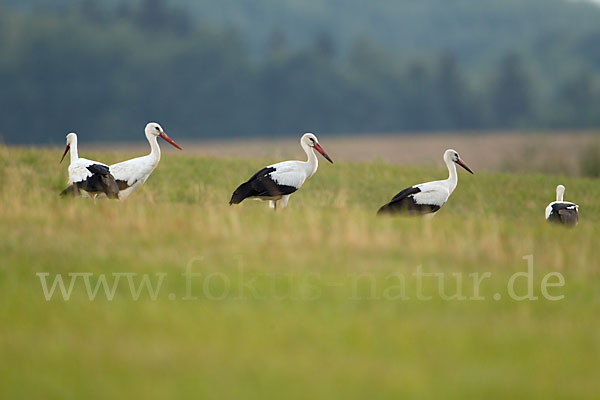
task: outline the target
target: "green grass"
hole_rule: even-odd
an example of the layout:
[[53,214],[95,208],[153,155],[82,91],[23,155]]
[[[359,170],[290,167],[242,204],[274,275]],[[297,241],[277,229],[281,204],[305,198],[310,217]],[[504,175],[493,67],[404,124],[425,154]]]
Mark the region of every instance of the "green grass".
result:
[[[460,174],[457,190],[434,219],[375,217],[375,210],[398,191],[411,184],[446,177],[443,169],[406,168],[382,164],[321,163],[319,171],[291,200],[287,209],[275,215],[264,203],[249,201],[231,207],[227,204],[233,188],[269,160],[221,160],[175,155],[165,156],[144,187],[123,203],[57,198],[66,178],[66,165],[58,165],[60,151],[0,148],[0,397],[57,399],[152,398],[340,398],[351,399],[444,398],[465,399],[598,398],[597,367],[600,356],[600,298],[599,293],[600,181],[592,179],[494,173]],[[144,291],[135,302],[123,277],[111,302],[101,293],[91,302],[80,279],[67,302],[57,293],[46,302],[38,273],[61,274],[91,272],[93,286],[100,274],[135,273],[136,286],[143,274],[166,274],[155,301]],[[424,277],[423,292],[433,299],[418,300],[414,274],[419,265],[424,272],[443,273],[447,293],[456,292],[453,273],[462,274],[464,295],[473,296],[470,274],[489,272],[492,276],[480,285],[485,300],[445,301],[437,293],[438,279]],[[559,182],[567,187],[566,198],[580,204],[581,223],[573,230],[546,224],[542,215]],[[535,302],[509,299],[506,287],[512,274],[528,270],[523,256],[533,254]],[[565,295],[563,300],[549,301],[541,296],[540,283],[545,274],[558,271],[564,276],[566,285],[549,289],[552,295]],[[189,262],[201,277],[192,279],[193,300],[187,300],[184,273]],[[398,278],[391,274],[404,275],[407,300],[395,299]],[[129,154],[84,154],[110,163]],[[527,290],[523,281],[515,287],[519,294]]]

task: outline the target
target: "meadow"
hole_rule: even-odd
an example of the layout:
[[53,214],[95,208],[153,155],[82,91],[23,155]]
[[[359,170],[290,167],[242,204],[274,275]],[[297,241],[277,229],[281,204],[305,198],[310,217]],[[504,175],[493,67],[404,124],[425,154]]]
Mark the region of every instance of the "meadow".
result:
[[[598,179],[530,173],[481,172],[464,151],[460,154],[476,173],[471,175],[460,169],[458,188],[434,219],[375,217],[376,209],[405,186],[448,176],[440,158],[439,167],[411,167],[375,162],[322,162],[316,175],[291,197],[288,208],[276,213],[257,200],[229,207],[228,200],[236,186],[272,159],[231,159],[167,153],[147,183],[125,202],[58,198],[65,185],[67,164],[58,165],[61,149],[0,148],[0,398],[90,399],[113,398],[288,398],[395,399],[399,398],[464,399],[598,398],[599,331],[600,185]],[[545,223],[544,208],[555,196],[556,184],[566,185],[566,199],[580,204],[580,225],[571,230]],[[531,260],[533,301],[512,299],[506,287],[515,273],[527,272]],[[56,276],[75,281],[67,301],[57,285],[48,300],[42,282],[50,287]],[[81,155],[109,163],[129,158],[134,154],[105,151],[86,152]],[[93,287],[105,277],[110,288],[120,275],[111,298],[101,285],[92,301],[84,282]],[[562,286],[554,274],[546,297],[541,288],[544,275],[558,273],[565,279]],[[526,277],[515,279],[514,291],[522,297],[529,289]],[[490,273],[475,291],[472,279]],[[139,286],[145,275],[154,290]],[[324,143],[335,161],[336,149]]]

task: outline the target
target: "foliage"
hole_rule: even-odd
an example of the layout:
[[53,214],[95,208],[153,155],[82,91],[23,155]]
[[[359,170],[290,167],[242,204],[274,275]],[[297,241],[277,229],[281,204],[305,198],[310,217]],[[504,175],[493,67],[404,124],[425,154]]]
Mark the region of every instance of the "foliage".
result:
[[[49,9],[63,12],[83,1],[85,8],[130,8],[138,4],[147,9],[153,9],[164,17],[147,19],[145,25],[164,24],[166,14],[171,14],[173,9],[183,9],[190,20],[204,24],[236,27],[253,52],[259,53],[275,29],[287,36],[289,45],[297,49],[310,45],[316,36],[326,32],[342,48],[350,47],[357,36],[367,35],[382,46],[412,57],[416,54],[433,53],[445,50],[470,63],[484,63],[501,49],[513,48],[517,43],[526,45],[542,36],[552,35],[567,38],[572,35],[596,30],[600,9],[588,1],[546,0],[453,0],[394,1],[386,0],[271,0],[219,0],[107,0],[3,0],[6,4],[18,9]],[[592,43],[585,47],[596,53]]]
[[[496,43],[485,51],[443,44],[445,40],[468,40],[457,33],[431,31],[441,47],[420,44],[421,52],[397,53],[377,35],[360,35],[341,41],[333,23],[311,31],[311,40],[297,44],[287,25],[274,27],[262,44],[266,51],[258,52],[250,45],[244,21],[224,27],[206,23],[192,11],[174,7],[164,0],[102,3],[95,0],[60,2],[23,12],[15,4],[0,6],[0,121],[0,133],[8,143],[58,143],[68,131],[80,131],[89,141],[138,140],[145,122],[156,119],[179,138],[288,134],[306,131],[347,132],[452,130],[576,127],[589,128],[600,123],[600,83],[597,78],[600,65],[593,49],[598,30],[584,22],[597,11],[590,6],[549,1],[541,12],[553,16],[556,9],[582,16],[580,27],[561,36],[564,20],[553,29],[540,27],[536,39],[529,27],[520,44]],[[430,9],[436,2],[413,2],[415,22],[430,14],[433,20],[464,12],[470,19],[479,7],[485,7],[488,20],[494,14],[503,24],[520,6],[511,1],[499,6],[487,1],[476,7],[466,0],[459,6],[446,3],[443,14]],[[489,44],[490,36],[479,34],[480,25],[471,37]],[[424,39],[418,31],[410,36],[417,42]],[[528,0],[526,9],[530,10],[539,0]],[[527,22],[543,24],[543,18],[536,17]],[[355,2],[350,1],[347,12],[354,10]],[[388,5],[402,9],[407,5]]]

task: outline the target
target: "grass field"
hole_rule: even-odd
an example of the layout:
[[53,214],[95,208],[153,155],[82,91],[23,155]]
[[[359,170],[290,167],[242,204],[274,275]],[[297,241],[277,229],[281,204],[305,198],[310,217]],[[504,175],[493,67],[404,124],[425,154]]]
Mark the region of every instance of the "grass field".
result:
[[[321,163],[319,171],[291,200],[287,209],[275,214],[263,203],[251,201],[228,207],[231,190],[269,160],[218,159],[168,153],[144,187],[123,203],[57,198],[66,178],[66,165],[58,165],[60,151],[0,148],[0,398],[89,399],[128,398],[307,399],[487,398],[492,399],[572,398],[597,399],[600,395],[597,379],[600,354],[600,289],[600,184],[598,180],[534,174],[522,175],[491,172],[459,173],[458,189],[434,219],[377,218],[374,211],[402,188],[415,183],[447,177],[444,168],[413,168],[382,163]],[[574,230],[545,224],[543,214],[559,182],[567,186],[566,199],[579,203],[581,222]],[[533,294],[539,299],[518,301],[509,297],[507,285],[514,273],[528,271],[528,255],[533,255]],[[58,287],[47,301],[41,281],[51,284],[59,274],[67,284],[76,272],[70,300],[64,300]],[[564,277],[564,284],[547,290],[562,300],[550,301],[541,292],[542,277],[556,271]],[[100,288],[94,301],[87,296],[85,278],[93,289],[102,275],[116,288],[112,300]],[[81,155],[111,163],[132,156],[110,152],[87,154]],[[143,287],[136,301],[128,283],[138,287],[145,273],[155,292]],[[470,277],[475,274],[489,273],[476,294]],[[529,288],[522,276],[515,281],[515,292],[521,295]],[[456,279],[461,279],[463,300],[443,298],[458,291]],[[183,277],[191,269],[200,276]],[[323,143],[333,157],[336,149]],[[419,279],[418,273],[437,273]],[[468,152],[460,155],[469,163]]]

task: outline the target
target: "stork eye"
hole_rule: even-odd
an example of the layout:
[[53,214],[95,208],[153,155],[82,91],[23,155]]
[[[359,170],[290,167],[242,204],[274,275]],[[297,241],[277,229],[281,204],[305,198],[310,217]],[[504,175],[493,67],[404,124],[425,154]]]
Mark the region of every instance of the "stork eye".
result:
[[310,138],[310,141],[314,144],[315,144],[315,140],[312,138]]
[[160,131],[159,127],[155,127],[156,131]]

